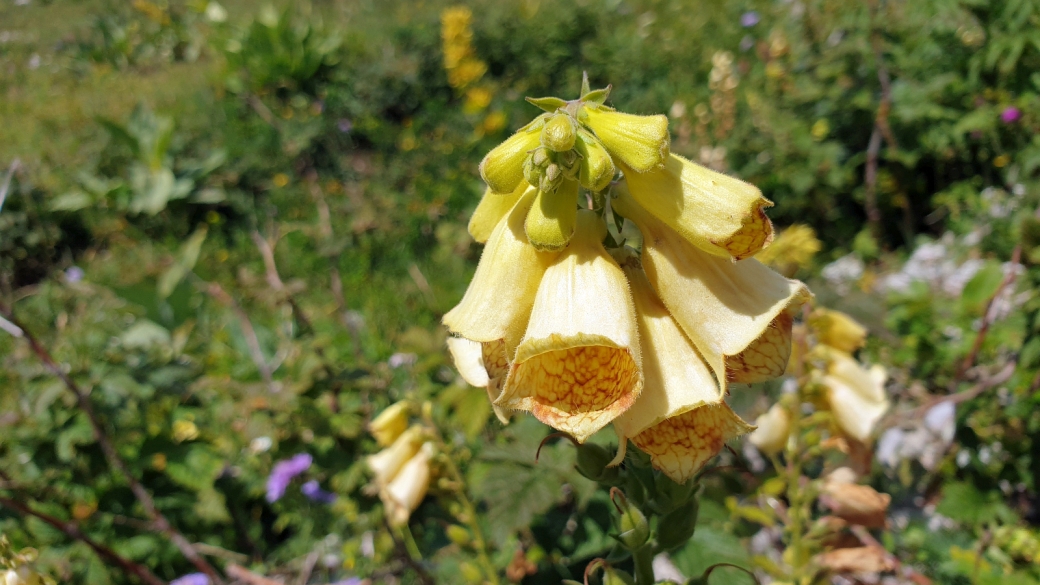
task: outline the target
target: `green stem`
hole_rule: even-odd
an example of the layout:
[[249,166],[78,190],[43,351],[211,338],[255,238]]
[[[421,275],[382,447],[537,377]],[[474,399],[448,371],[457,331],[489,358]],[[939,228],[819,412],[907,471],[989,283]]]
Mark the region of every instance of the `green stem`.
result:
[[652,585],[656,582],[652,565],[653,559],[653,547],[649,542],[645,545],[633,552],[632,556],[634,564],[636,585]]
[[441,436],[431,417],[427,417],[426,421],[431,428],[435,430],[435,435],[439,451],[446,455],[443,459],[445,468],[449,475],[452,483],[457,487],[455,491],[458,501],[463,509],[464,518],[460,518],[468,527],[472,536],[472,545],[477,555],[480,564],[487,578],[488,583],[492,585],[500,585],[499,576],[488,554],[486,541],[479,523],[477,510],[467,492],[464,479],[453,458],[449,452],[449,448]]
[[400,536],[405,546],[407,552],[412,561],[418,563],[422,561],[422,555],[416,543],[408,525],[404,524],[400,529]]

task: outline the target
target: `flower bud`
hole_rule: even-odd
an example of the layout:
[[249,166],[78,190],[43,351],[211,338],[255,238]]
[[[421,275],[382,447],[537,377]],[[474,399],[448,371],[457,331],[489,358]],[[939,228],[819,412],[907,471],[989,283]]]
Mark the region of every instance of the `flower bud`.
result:
[[567,151],[574,147],[576,135],[576,125],[572,117],[566,114],[560,113],[552,116],[541,130],[540,140],[542,145],[555,152],[562,152]]
[[446,534],[451,541],[457,545],[464,546],[470,543],[471,539],[469,532],[466,528],[458,525],[449,525],[446,530]]
[[382,448],[390,445],[408,428],[409,404],[405,401],[400,401],[388,407],[369,423],[370,432]]
[[628,501],[623,492],[615,487],[610,490],[610,496],[620,516],[619,525],[619,534],[613,537],[630,551],[635,551],[644,545],[649,538],[650,532],[649,523],[639,507]]
[[609,467],[608,465],[611,461],[611,456],[608,450],[601,446],[591,443],[587,443],[577,446],[576,467],[580,474],[593,481],[609,483],[617,479],[619,473],[617,467]]
[[670,146],[670,139],[667,117],[663,115],[647,116],[632,115],[618,112],[609,107],[587,104],[582,110],[582,122],[587,124],[610,153],[637,173],[643,173],[660,168],[668,158]]
[[577,213],[578,183],[574,181],[564,180],[556,192],[539,191],[525,221],[525,232],[530,244],[539,251],[558,251],[567,246],[574,232]]
[[381,488],[389,483],[398,473],[408,460],[412,458],[420,448],[422,441],[422,431],[420,427],[413,426],[398,437],[391,446],[377,453],[366,458],[366,463],[374,475],[374,482],[377,487]]
[[851,354],[864,345],[867,333],[866,328],[842,312],[817,307],[810,316],[809,321],[811,326],[815,331],[821,343],[847,353]]
[[433,443],[426,442],[418,451],[400,470],[396,477],[392,480],[380,494],[386,508],[387,516],[391,525],[400,526],[407,524],[408,519],[424,498],[429,487],[430,479],[430,462],[435,452]]
[[520,130],[488,153],[480,164],[479,169],[481,176],[493,192],[504,194],[512,193],[524,178],[523,164],[528,152],[540,146],[540,124],[533,124]]
[[582,158],[579,167],[579,180],[582,186],[592,191],[601,191],[607,187],[614,178],[616,170],[609,153],[595,137],[583,130],[578,133],[578,139],[575,144],[575,148]]
[[759,416],[754,423],[758,427],[749,435],[748,440],[761,451],[767,454],[774,454],[783,450],[786,446],[790,432],[791,422],[788,410],[779,404],[775,404],[764,414]]

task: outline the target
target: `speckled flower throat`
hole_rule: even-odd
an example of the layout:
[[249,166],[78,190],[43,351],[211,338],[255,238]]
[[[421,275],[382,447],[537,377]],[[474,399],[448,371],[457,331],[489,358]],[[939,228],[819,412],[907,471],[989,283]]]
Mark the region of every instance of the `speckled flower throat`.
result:
[[452,335],[448,342],[459,371],[470,384],[485,387],[503,423],[513,411],[525,411],[581,443],[612,422],[620,442],[615,464],[623,459],[629,440],[649,455],[652,465],[680,484],[689,480],[731,439],[753,429],[724,403],[730,382],[752,383],[783,375],[790,354],[793,314],[811,295],[802,283],[784,278],[751,258],[772,241],[772,226],[763,209],[772,205],[756,187],[671,154],[667,117],[624,114],[605,105],[610,88],[591,91],[586,78],[579,99],[540,98],[527,100],[545,112],[489,153],[479,167],[488,188],[469,222],[469,233],[486,247],[462,301],[443,318]]

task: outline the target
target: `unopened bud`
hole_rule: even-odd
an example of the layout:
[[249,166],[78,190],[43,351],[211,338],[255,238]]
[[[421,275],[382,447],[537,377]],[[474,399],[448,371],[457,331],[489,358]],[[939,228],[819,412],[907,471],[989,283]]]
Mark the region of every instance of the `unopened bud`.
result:
[[576,466],[579,473],[588,479],[598,482],[610,482],[618,477],[619,473],[617,467],[608,467],[612,457],[609,451],[603,447],[592,443],[585,443],[577,447]]
[[405,401],[400,401],[383,410],[379,415],[370,422],[369,427],[370,432],[380,446],[385,447],[391,445],[407,428],[408,424],[409,404]]
[[563,152],[569,150],[574,147],[576,135],[576,125],[572,117],[566,114],[554,114],[548,121],[542,129],[541,134],[541,144],[552,151],[559,152]]
[[468,530],[461,526],[457,525],[451,525],[446,528],[446,533],[449,539],[454,543],[460,546],[465,546],[470,542],[471,538]]
[[649,523],[639,507],[630,502],[618,488],[611,488],[610,495],[620,516],[619,527],[619,534],[613,537],[628,550],[635,551],[644,545],[649,538],[650,532]]
[[507,194],[513,192],[524,178],[523,164],[528,152],[538,147],[540,143],[540,131],[530,125],[516,133],[488,153],[480,164],[479,168],[481,176],[491,189],[497,193]]
[[661,167],[668,158],[670,149],[670,139],[667,116],[662,115],[642,116],[620,113],[608,107],[588,105],[582,110],[582,122],[588,125],[609,152],[630,168],[638,173],[644,173]]
[[525,232],[530,243],[538,250],[549,251],[560,250],[567,246],[575,230],[577,211],[578,186],[576,182],[565,180],[555,192],[539,191],[525,221]]
[[587,132],[581,131],[575,145],[576,150],[582,157],[580,164],[579,179],[582,186],[592,191],[600,191],[606,188],[613,179],[616,169],[609,153],[596,138]]

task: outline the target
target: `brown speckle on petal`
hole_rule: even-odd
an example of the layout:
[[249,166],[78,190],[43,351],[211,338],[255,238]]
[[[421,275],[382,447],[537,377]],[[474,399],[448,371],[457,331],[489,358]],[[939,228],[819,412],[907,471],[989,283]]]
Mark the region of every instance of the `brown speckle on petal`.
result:
[[742,420],[725,404],[703,406],[665,420],[640,433],[632,439],[636,446],[649,455],[653,466],[678,483],[684,483],[694,476],[710,459],[717,455],[726,441],[749,432],[753,428]]
[[765,213],[764,208],[773,205],[769,203],[757,207],[745,218],[741,228],[725,241],[715,243],[731,254],[736,261],[753,256],[772,242],[774,235],[772,223]]
[[778,377],[784,373],[791,355],[793,316],[790,311],[785,310],[778,314],[758,339],[754,341],[743,351],[736,355],[726,357],[726,367],[727,377],[730,382],[743,383],[755,383]]

